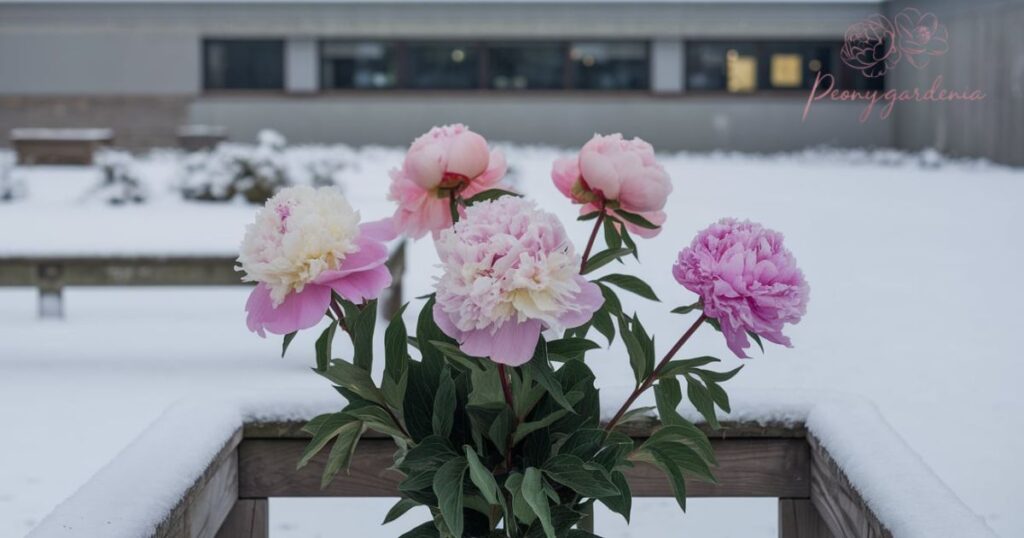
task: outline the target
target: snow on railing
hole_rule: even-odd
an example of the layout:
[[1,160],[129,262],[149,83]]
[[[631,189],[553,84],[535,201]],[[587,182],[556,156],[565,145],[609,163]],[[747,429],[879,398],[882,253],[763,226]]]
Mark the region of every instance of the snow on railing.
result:
[[[260,394],[225,399],[183,402],[171,408],[81,488],[46,517],[29,537],[76,536],[136,537],[141,536],[216,536],[238,532],[253,536],[267,536],[266,498],[273,496],[374,496],[396,494],[397,479],[385,472],[392,450],[389,439],[366,438],[359,446],[349,479],[338,480],[324,491],[319,490],[319,460],[297,472],[294,464],[306,442],[298,427],[314,415],[339,409],[338,398],[312,399],[306,394]],[[690,496],[759,496],[780,498],[780,536],[891,536],[899,538],[996,537],[992,530],[941,481],[883,419],[872,405],[856,398],[827,396],[799,397],[770,392],[736,393],[732,413],[720,432],[709,432],[719,460],[718,485],[694,483]],[[638,465],[628,476],[638,496],[672,496],[666,482]],[[629,434],[640,438],[650,432],[633,426]],[[696,412],[679,410],[697,420]]]

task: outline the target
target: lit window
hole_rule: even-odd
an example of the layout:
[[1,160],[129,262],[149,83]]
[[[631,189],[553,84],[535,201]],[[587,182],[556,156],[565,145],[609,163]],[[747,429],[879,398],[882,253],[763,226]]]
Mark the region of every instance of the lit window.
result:
[[392,88],[397,85],[397,57],[395,44],[375,42],[324,42],[321,49],[321,70],[322,86],[326,89],[346,88],[367,89]]
[[572,87],[578,89],[621,90],[643,90],[649,88],[649,70],[648,49],[646,43],[638,42],[573,42],[570,47],[570,57],[572,77]]
[[480,68],[478,48],[473,44],[452,42],[438,42],[436,43],[412,43],[407,46],[406,51],[408,76],[404,86],[417,89],[472,89],[480,87]]
[[210,89],[269,90],[284,88],[284,69],[283,42],[279,40],[205,40],[203,49],[204,87]]
[[539,43],[500,43],[487,45],[488,88],[506,90],[541,89],[559,89],[565,86],[565,51],[560,43]]
[[727,81],[726,90],[732,93],[738,93],[751,92],[757,90],[757,60],[755,56],[749,55],[741,55],[736,49],[730,49],[726,55],[726,77]]
[[771,55],[770,66],[770,76],[771,86],[775,88],[801,88],[803,81],[804,57],[799,54],[792,54],[778,53]]

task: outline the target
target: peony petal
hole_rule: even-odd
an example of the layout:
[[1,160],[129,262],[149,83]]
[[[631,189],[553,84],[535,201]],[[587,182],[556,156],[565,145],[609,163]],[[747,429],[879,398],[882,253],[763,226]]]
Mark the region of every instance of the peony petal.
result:
[[385,264],[389,256],[389,251],[384,244],[360,236],[355,243],[360,249],[347,255],[337,269],[324,271],[313,280],[315,284],[324,284],[355,273],[372,269]]
[[386,218],[375,221],[360,223],[360,237],[364,237],[375,241],[386,242],[394,240],[398,236],[398,231],[392,218]]
[[248,329],[265,337],[265,331],[282,335],[315,326],[324,316],[330,301],[330,288],[314,284],[307,285],[301,292],[289,294],[281,304],[275,308],[270,297],[269,288],[260,282],[251,293],[246,305]]
[[572,194],[572,187],[580,179],[578,157],[568,157],[556,159],[552,167],[551,176],[554,184],[559,191],[565,196],[575,201],[575,199]]
[[342,297],[354,303],[360,303],[378,298],[384,289],[390,285],[392,280],[391,273],[385,265],[378,265],[371,269],[350,274],[322,284],[337,292]]
[[618,199],[620,191],[620,179],[611,159],[599,153],[591,151],[581,151],[579,163],[581,174],[584,180],[591,190],[598,192],[605,198],[611,200]]
[[461,175],[471,179],[476,178],[487,171],[490,155],[486,140],[479,134],[469,131],[465,131],[454,137],[448,150],[447,163],[447,172]]
[[578,306],[580,310],[568,310],[558,319],[559,323],[565,328],[575,328],[588,322],[596,311],[604,304],[604,297],[599,287],[595,284],[586,280],[583,276],[576,275],[576,282],[580,286],[580,290],[573,299],[572,302]]
[[423,189],[428,190],[434,189],[441,183],[446,167],[446,159],[445,148],[440,144],[426,144],[410,150],[406,157],[403,168],[407,178]]
[[529,361],[533,355],[542,330],[542,323],[537,320],[528,320],[524,322],[519,322],[510,320],[502,324],[493,335],[487,330],[472,331],[465,334],[465,342],[461,347],[466,354],[487,357],[494,362],[512,366],[519,366]]

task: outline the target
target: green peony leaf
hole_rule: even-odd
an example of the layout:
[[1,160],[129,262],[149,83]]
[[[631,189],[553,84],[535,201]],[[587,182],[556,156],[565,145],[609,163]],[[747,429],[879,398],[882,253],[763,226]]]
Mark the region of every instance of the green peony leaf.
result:
[[543,487],[543,478],[540,470],[534,467],[528,467],[523,476],[521,489],[523,498],[540,521],[547,538],[557,538],[551,518],[550,507],[548,503],[548,499]]
[[325,466],[321,480],[321,489],[325,489],[333,479],[336,474],[343,468],[347,469],[359,439],[363,431],[363,423],[358,421],[354,421],[345,425],[338,431],[338,435],[330,452]]
[[616,209],[615,212],[617,216],[628,222],[647,229],[657,229],[661,227],[652,223],[640,214],[633,213],[620,209]]
[[446,364],[441,373],[437,392],[435,395],[434,404],[432,408],[432,427],[434,434],[444,438],[450,437],[452,431],[457,401],[455,384],[449,368]]
[[438,499],[438,508],[445,523],[453,536],[458,537],[463,536],[464,520],[463,507],[464,503],[463,494],[463,480],[468,464],[466,458],[458,457],[450,460],[440,467],[433,478],[433,490]]
[[464,450],[469,467],[470,479],[490,505],[500,505],[498,485],[492,473],[481,463],[477,454],[472,447],[465,445]]
[[631,249],[618,248],[620,249],[608,249],[597,253],[591,256],[587,261],[585,269],[581,274],[588,274],[601,267],[609,263],[632,253]]
[[618,287],[624,290],[629,291],[644,298],[656,301],[660,301],[651,287],[646,282],[635,276],[623,274],[610,274],[602,277],[597,280],[599,282],[604,282]]
[[333,359],[326,370],[318,373],[332,382],[350,391],[364,399],[378,404],[385,405],[383,394],[373,381],[368,370],[363,369],[340,359]]
[[377,300],[374,299],[361,306],[357,306],[349,301],[342,301],[342,305],[345,311],[346,320],[353,342],[354,351],[353,364],[362,369],[368,371],[372,370],[373,356],[373,337],[376,324],[377,312]]
[[490,189],[481,192],[469,198],[464,200],[465,206],[471,206],[477,203],[484,201],[496,199],[505,196],[522,197],[523,195],[510,191],[499,189]]
[[413,508],[420,504],[408,498],[401,498],[388,512],[383,520],[382,524],[387,524],[399,518]]
[[572,489],[582,496],[596,498],[618,495],[619,491],[613,483],[599,471],[587,469],[583,460],[578,457],[567,454],[560,454],[547,461],[543,467],[543,473],[553,480]]
[[331,360],[332,349],[332,345],[336,330],[338,326],[338,322],[332,321],[315,342],[316,362],[316,367],[318,371],[322,372],[326,370]]
[[285,335],[282,342],[282,351],[281,356],[284,357],[288,348],[292,341],[295,337],[298,331],[294,331]]

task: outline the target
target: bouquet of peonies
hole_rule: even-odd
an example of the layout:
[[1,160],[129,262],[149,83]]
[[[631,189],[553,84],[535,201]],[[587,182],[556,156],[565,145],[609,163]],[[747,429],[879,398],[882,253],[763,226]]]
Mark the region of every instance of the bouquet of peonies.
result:
[[[400,169],[392,171],[390,197],[399,205],[393,218],[366,224],[335,188],[287,188],[270,199],[247,230],[238,261],[247,281],[257,282],[246,306],[250,330],[284,335],[285,350],[297,331],[330,321],[316,343],[316,372],[334,384],[348,402],[341,411],[316,417],[305,426],[313,438],[298,464],[300,468],[333,441],[322,477],[325,486],[348,464],[360,437],[368,429],[393,437],[396,444],[394,468],[404,475],[399,487],[401,499],[385,517],[385,524],[417,505],[427,506],[434,517],[403,536],[464,537],[592,537],[586,516],[597,501],[629,520],[632,493],[624,472],[640,461],[664,470],[685,509],[685,479],[714,480],[715,457],[705,433],[677,412],[684,395],[712,428],[718,427],[716,408],[729,413],[729,399],[721,385],[740,370],[717,371],[714,357],[675,358],[688,339],[705,324],[723,334],[729,348],[741,358],[752,341],[790,345],[782,326],[799,321],[806,309],[808,286],[780,234],[750,222],[724,219],[708,227],[680,252],[672,272],[679,283],[699,296],[695,303],[671,311],[697,317],[659,361],[653,339],[637,316],[624,312],[617,293],[625,291],[656,301],[655,292],[638,276],[614,272],[593,276],[613,262],[639,257],[635,238],[656,236],[666,219],[663,208],[673,186],[648,142],[596,135],[576,156],[554,162],[552,177],[558,189],[581,208],[579,219],[595,223],[582,254],[578,254],[558,218],[518,195],[499,188],[507,165],[501,152],[491,151],[485,139],[461,125],[435,127],[413,143]],[[422,304],[413,336],[403,322],[404,305],[384,330],[384,366],[381,378],[371,377],[377,298],[390,283],[387,243],[402,234],[415,238],[432,233],[443,272]],[[617,335],[622,341],[635,377],[635,388],[616,413],[603,423],[595,377],[584,358],[600,346],[592,330],[610,345]],[[631,408],[641,393],[653,388],[660,426],[640,444],[620,430],[653,408]],[[351,360],[332,358],[332,343],[339,327],[353,343]],[[607,248],[596,251],[599,235]]]

